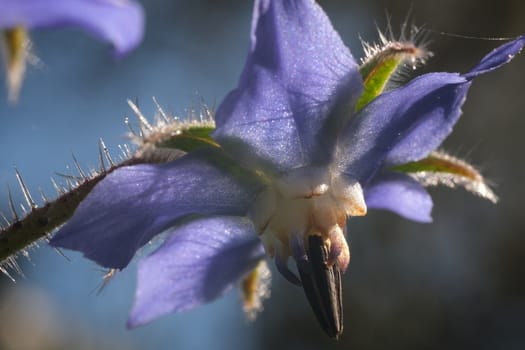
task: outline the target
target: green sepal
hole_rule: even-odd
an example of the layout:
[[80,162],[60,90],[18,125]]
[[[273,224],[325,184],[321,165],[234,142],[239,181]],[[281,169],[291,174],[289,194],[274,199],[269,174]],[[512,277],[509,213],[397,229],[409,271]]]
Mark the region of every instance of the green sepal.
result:
[[215,128],[211,126],[195,126],[180,130],[176,134],[165,139],[156,144],[157,147],[170,148],[182,150],[186,152],[189,152],[199,148],[210,146],[215,147],[221,147],[211,138],[211,133]]
[[411,162],[391,167],[390,170],[409,174],[424,186],[444,185],[453,188],[460,186],[472,193],[496,203],[498,198],[491,189],[479,171],[466,162],[457,158],[441,152],[433,152],[427,157],[418,161]]
[[393,55],[390,57],[383,57],[382,59],[369,61],[361,66],[360,71],[364,81],[364,89],[356,105],[356,112],[360,110],[371,101],[381,94],[392,76],[395,72],[403,60],[399,55]]
[[474,179],[479,175],[471,166],[462,161],[458,163],[458,159],[446,157],[438,153],[432,153],[427,157],[418,161],[410,162],[392,167],[392,170],[405,173],[428,172],[439,172],[448,173]]
[[238,162],[231,158],[222,148],[216,147],[201,148],[196,152],[200,152],[202,159],[206,159],[207,164],[211,164],[229,174],[231,178],[235,179],[240,183],[244,183],[248,187],[254,188],[259,187],[262,182],[266,181],[263,174],[241,166]]
[[363,80],[364,86],[363,92],[356,105],[356,112],[360,110],[383,92],[385,88],[395,74],[401,69],[408,66],[414,69],[421,63],[425,62],[426,58],[430,57],[432,53],[428,51],[422,46],[417,46],[414,42],[406,41],[391,41],[380,35],[381,41],[381,45],[371,45],[364,43],[366,58],[361,65],[359,70]]

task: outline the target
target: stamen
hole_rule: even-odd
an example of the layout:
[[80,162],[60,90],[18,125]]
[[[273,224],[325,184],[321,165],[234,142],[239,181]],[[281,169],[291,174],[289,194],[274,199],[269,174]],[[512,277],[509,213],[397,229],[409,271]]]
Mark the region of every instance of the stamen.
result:
[[288,260],[288,255],[284,254],[279,250],[275,256],[275,264],[277,269],[285,279],[289,281],[289,282],[298,286],[302,286],[302,285],[301,281],[297,275],[290,270],[287,264]]
[[337,339],[341,334],[343,330],[342,286],[341,283],[341,272],[337,264],[333,264],[330,268],[327,264],[329,254],[327,248],[323,241],[322,237],[317,235],[312,235],[308,237],[308,253],[309,265],[311,270],[307,271],[299,267],[299,271],[304,291],[317,319],[321,326],[329,336]]
[[292,256],[296,262],[299,269],[300,269],[310,272],[311,270],[308,263],[308,259],[307,254],[305,249],[303,236],[298,234],[293,234],[290,240],[290,244],[292,252]]
[[340,229],[337,225],[329,234],[330,244],[331,242],[327,263],[328,267],[330,267],[336,263],[338,258],[342,252],[343,248],[343,245],[340,239],[338,239],[339,233],[334,231],[339,230],[340,232]]
[[[347,269],[350,258],[349,248],[345,236],[345,229],[348,216],[361,216],[366,214],[366,205],[361,184],[351,177],[336,170],[318,167],[306,167],[293,170],[272,182],[270,186],[257,197],[249,212],[265,248],[267,254],[274,257],[276,268],[287,281],[302,287],[318,321],[327,334],[335,339],[341,335],[343,325],[341,275]],[[295,260],[299,276],[290,270],[287,264],[290,255]]]
[[345,272],[349,264],[350,258],[350,251],[344,234],[340,227],[336,226],[329,234],[329,239],[331,243],[327,264],[329,268],[336,263],[341,271],[341,272]]

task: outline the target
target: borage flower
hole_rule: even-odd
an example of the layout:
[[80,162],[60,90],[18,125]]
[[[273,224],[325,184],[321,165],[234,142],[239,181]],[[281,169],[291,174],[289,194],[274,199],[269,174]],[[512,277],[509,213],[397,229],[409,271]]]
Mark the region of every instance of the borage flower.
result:
[[5,61],[8,86],[10,90],[10,100],[16,99],[24,73],[29,41],[26,30],[30,30],[46,28],[67,27],[78,28],[101,40],[109,42],[113,45],[115,57],[121,57],[135,48],[142,39],[144,27],[143,9],[139,4],[131,0],[0,0],[0,33],[3,31]]
[[[320,324],[331,337],[338,337],[342,331],[341,275],[347,268],[350,258],[349,247],[345,237],[348,217],[363,216],[371,208],[387,209],[414,221],[429,222],[432,200],[422,185],[435,184],[462,185],[473,192],[492,200],[496,198],[475,169],[462,161],[435,150],[452,130],[473,78],[507,63],[525,45],[525,36],[495,49],[467,74],[447,73],[425,74],[400,87],[381,93],[396,67],[426,58],[425,51],[408,42],[385,42],[382,47],[369,48],[371,56],[359,67],[320,7],[312,0],[255,1],[250,50],[238,87],[227,96],[217,111],[212,141],[174,161],[163,164],[141,164],[117,169],[100,182],[80,205],[72,218],[52,239],[52,245],[77,250],[100,265],[115,269],[125,268],[138,249],[162,232],[167,232],[167,239],[158,249],[139,263],[136,297],[128,322],[131,327],[144,324],[166,313],[185,310],[213,300],[242,281],[248,301],[253,295],[253,284],[261,270],[259,263],[268,255],[274,258],[277,269],[289,281],[302,286]],[[297,274],[286,265],[290,256],[296,261]]]

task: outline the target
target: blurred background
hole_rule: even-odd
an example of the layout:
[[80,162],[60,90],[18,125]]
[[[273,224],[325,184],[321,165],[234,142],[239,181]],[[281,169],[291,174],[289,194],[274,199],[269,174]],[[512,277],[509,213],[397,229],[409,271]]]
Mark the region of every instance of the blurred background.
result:
[[[494,185],[501,201],[497,206],[459,190],[431,189],[435,201],[433,225],[412,223],[385,212],[373,212],[350,221],[352,260],[344,281],[345,332],[338,342],[328,339],[318,325],[301,290],[274,273],[272,296],[265,304],[265,310],[254,323],[245,320],[237,291],[210,305],[188,312],[169,316],[133,331],[125,330],[125,321],[134,296],[135,268],[134,263],[98,294],[103,270],[74,252],[66,252],[68,260],[43,244],[31,252],[30,259],[19,258],[25,277],[17,276],[16,284],[1,275],[0,289],[0,349],[301,349],[466,349],[525,349],[525,216],[522,212],[525,180],[525,54],[506,67],[476,80],[464,107],[464,115],[443,148],[478,165]],[[144,114],[151,117],[155,111],[152,96],[171,114],[182,115],[204,102],[213,107],[235,86],[247,53],[252,3],[241,0],[218,1],[144,0],[147,19],[145,40],[138,49],[120,61],[113,61],[108,47],[76,30],[61,29],[33,32],[34,51],[41,62],[29,68],[17,105],[7,105],[5,87],[0,83],[0,211],[8,214],[7,187],[13,188],[15,203],[24,201],[15,180],[14,166],[20,170],[29,188],[36,193],[40,188],[51,197],[54,193],[49,176],[67,172],[73,153],[84,167],[97,167],[97,141],[102,137],[115,155],[119,144],[126,143],[124,117],[133,115],[125,99],[137,99]],[[409,0],[405,1],[369,0],[339,1],[319,1],[356,58],[363,56],[359,37],[366,41],[377,40],[376,27],[385,28],[388,13],[394,30],[398,30],[410,11],[412,21],[431,30],[429,48],[436,54],[418,73],[443,70],[465,72],[501,42],[452,37],[439,32],[478,37],[511,37],[525,33],[525,2],[516,0],[498,1]]]

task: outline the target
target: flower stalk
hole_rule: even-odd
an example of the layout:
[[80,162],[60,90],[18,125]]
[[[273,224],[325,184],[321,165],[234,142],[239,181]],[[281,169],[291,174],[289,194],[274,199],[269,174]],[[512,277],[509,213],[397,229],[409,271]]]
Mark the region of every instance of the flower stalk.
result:
[[[53,180],[53,184],[57,192],[57,197],[53,200],[42,194],[42,206],[36,203],[18,171],[16,175],[20,188],[26,200],[27,210],[22,216],[15,210],[17,206],[9,194],[9,205],[11,213],[11,219],[4,216],[4,226],[0,226],[0,271],[12,278],[7,268],[16,266],[15,259],[18,255],[25,252],[42,239],[49,239],[52,232],[66,222],[73,214],[75,210],[95,186],[109,174],[118,168],[140,164],[162,164],[176,159],[188,151],[194,150],[204,146],[214,146],[213,141],[209,141],[209,134],[213,127],[210,121],[209,111],[203,106],[204,113],[197,119],[188,118],[182,123],[176,118],[163,115],[162,119],[158,118],[153,126],[143,118],[136,106],[132,104],[137,115],[141,132],[129,134],[131,139],[137,144],[137,148],[132,155],[128,151],[123,155],[123,159],[115,164],[102,140],[99,149],[99,170],[87,173],[83,170],[74,157],[73,158],[78,175],[66,175],[67,183],[66,187],[60,186]],[[158,106],[159,113],[163,110]]]

